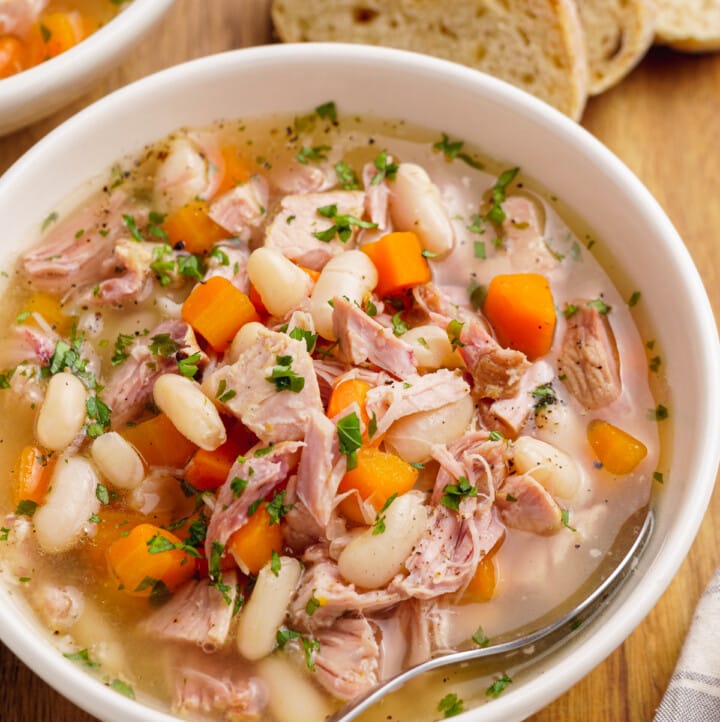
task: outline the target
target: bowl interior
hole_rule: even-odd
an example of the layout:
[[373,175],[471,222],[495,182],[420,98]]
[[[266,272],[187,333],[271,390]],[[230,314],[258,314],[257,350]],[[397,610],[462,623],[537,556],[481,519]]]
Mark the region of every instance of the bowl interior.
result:
[[6,134],[48,115],[87,91],[102,75],[170,9],[174,0],[135,0],[109,22],[76,46],[50,60],[0,82],[0,135]]
[[[664,453],[671,463],[665,486],[656,497],[656,529],[637,569],[601,619],[543,665],[543,674],[509,691],[489,706],[466,714],[461,719],[510,720],[527,716],[566,690],[619,645],[656,602],[676,572],[697,531],[712,490],[718,459],[717,439],[720,434],[720,401],[717,333],[707,297],[688,253],[662,210],[627,168],[584,130],[539,101],[499,81],[454,64],[395,50],[337,45],[285,45],[238,51],[195,61],[145,79],[107,97],[54,131],[9,170],[0,183],[0,215],[4,220],[2,268],[8,268],[24,242],[34,235],[41,220],[75,189],[125,155],[183,125],[202,125],[223,117],[238,118],[281,112],[304,112],[327,100],[335,100],[340,111],[403,119],[469,141],[494,158],[520,167],[567,203],[599,235],[632,290],[641,290],[649,324],[663,354],[670,386],[670,410],[673,428]],[[0,587],[0,636],[19,656],[75,702],[103,719],[154,722],[170,717],[143,709],[93,681],[28,634],[26,612]]]

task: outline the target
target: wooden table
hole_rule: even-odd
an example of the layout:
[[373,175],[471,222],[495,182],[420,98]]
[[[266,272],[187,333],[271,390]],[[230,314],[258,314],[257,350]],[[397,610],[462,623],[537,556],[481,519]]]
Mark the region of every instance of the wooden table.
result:
[[[582,123],[628,164],[661,203],[683,237],[703,277],[716,317],[720,318],[720,80],[720,55],[692,57],[655,49],[622,84],[590,102]],[[716,490],[699,534],[676,579],[648,617],[628,640],[592,673],[554,703],[531,718],[533,722],[643,722],[651,720],[672,673],[696,603],[720,560],[720,528],[712,523],[720,518],[720,492]],[[49,119],[0,140],[0,173],[37,140],[74,112],[111,91],[149,73],[182,61],[231,48],[271,42],[268,0],[178,0],[155,37],[144,43],[96,91]],[[0,644],[0,715],[5,722],[92,722],[93,718],[76,708],[41,681]]]

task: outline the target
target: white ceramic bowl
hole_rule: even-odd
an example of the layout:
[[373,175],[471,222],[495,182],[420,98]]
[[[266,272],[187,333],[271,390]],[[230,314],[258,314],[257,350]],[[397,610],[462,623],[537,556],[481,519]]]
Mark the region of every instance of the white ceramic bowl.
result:
[[[513,685],[497,700],[456,719],[488,722],[520,720],[538,710],[579,680],[616,648],[652,608],[676,573],[695,536],[710,497],[717,467],[720,432],[720,371],[718,341],[712,313],[700,279],[681,240],[652,196],[617,158],[580,127],[545,104],[504,83],[458,65],[401,51],[356,46],[309,45],[265,47],[213,56],[173,68],[122,89],[78,114],[35,146],[0,180],[0,216],[3,220],[3,266],[7,266],[42,218],[81,183],[109,167],[112,162],[183,125],[205,124],[221,117],[246,117],[284,111],[304,111],[332,98],[343,113],[368,113],[407,120],[470,141],[496,158],[517,165],[574,208],[601,235],[632,288],[641,290],[645,308],[662,351],[671,388],[670,408],[674,430],[668,443],[671,465],[666,484],[656,501],[656,530],[635,572],[604,613],[550,659],[527,682]],[[80,670],[50,646],[19,598],[0,587],[0,637],[23,661],[75,703],[105,721],[160,722],[171,717],[119,696]]]
[[50,60],[11,77],[0,80],[0,135],[4,135],[49,115],[85,92],[117,63],[144,34],[151,29],[172,5],[173,0],[134,0],[111,21],[78,45]]

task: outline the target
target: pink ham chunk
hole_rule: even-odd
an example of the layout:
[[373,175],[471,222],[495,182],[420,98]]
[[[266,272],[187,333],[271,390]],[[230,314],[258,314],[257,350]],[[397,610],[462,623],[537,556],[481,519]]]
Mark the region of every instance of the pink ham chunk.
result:
[[577,301],[572,305],[577,309],[568,320],[558,360],[558,374],[564,381],[571,394],[587,409],[597,409],[609,405],[620,395],[621,385],[613,340],[609,326],[604,320],[597,308],[589,305],[587,301]]
[[269,191],[267,181],[261,176],[254,175],[247,182],[236,186],[214,200],[210,207],[209,215],[212,220],[231,234],[244,240],[252,239],[257,240],[261,237],[260,232],[266,220],[269,197]]
[[529,475],[509,475],[496,496],[496,504],[500,511],[500,517],[507,526],[539,534],[546,534],[554,532],[561,528],[562,511],[551,495],[547,492],[543,486]]
[[384,434],[394,422],[401,418],[418,412],[435,410],[466,397],[471,390],[462,377],[446,369],[441,369],[432,373],[408,376],[401,382],[394,382],[368,390],[366,401],[367,414],[375,414],[377,421],[377,434]]
[[185,717],[191,715],[202,715],[203,720],[210,714],[213,719],[234,722],[239,720],[259,718],[268,703],[268,693],[261,679],[253,675],[250,669],[235,656],[214,654],[210,655],[184,647],[175,651],[169,663],[167,676],[170,688],[173,692],[173,711]]
[[[269,453],[258,456],[253,449],[244,457],[240,457],[231,468],[226,481],[220,488],[208,528],[206,538],[206,557],[212,559],[214,543],[220,544],[223,549],[230,536],[247,522],[251,506],[273,492],[287,477],[295,462],[296,452],[303,445],[298,442],[281,442],[274,446]],[[232,482],[236,479],[243,480],[245,484],[242,491]]]
[[278,212],[267,230],[265,245],[278,250],[290,259],[303,266],[315,270],[320,270],[330,258],[354,246],[354,238],[357,229],[353,226],[351,239],[344,243],[337,238],[325,242],[315,237],[314,233],[328,230],[333,224],[332,220],[317,213],[319,208],[336,205],[337,213],[362,218],[364,206],[364,193],[360,191],[331,191],[323,193],[312,193],[301,195],[290,195],[283,198]]
[[143,623],[144,630],[155,639],[189,642],[197,645],[207,652],[213,652],[223,647],[227,641],[233,614],[235,599],[238,593],[237,584],[237,574],[233,571],[224,573],[222,582],[226,588],[224,594],[207,579],[188,582],[175,592],[171,599],[149,616]]
[[413,350],[409,345],[394,335],[391,329],[385,328],[355,305],[340,297],[335,297],[333,301],[333,330],[338,340],[340,356],[355,365],[369,361],[397,378],[403,379],[417,373],[417,366]]
[[363,615],[342,616],[329,628],[318,631],[316,638],[320,646],[314,658],[317,681],[337,699],[349,700],[366,692],[379,682],[379,649],[374,629]]
[[340,454],[337,430],[335,424],[322,413],[316,410],[311,414],[298,468],[296,487],[296,493],[318,525],[323,528],[329,523],[334,504],[338,486],[346,470],[346,457]]
[[62,295],[74,289],[96,283],[112,273],[114,266],[112,251],[118,239],[129,234],[122,220],[123,214],[131,214],[138,224],[144,220],[140,211],[134,209],[124,192],[118,190],[109,195],[96,195],[79,209],[50,229],[40,244],[24,254],[21,261],[23,270],[34,287],[52,294]]

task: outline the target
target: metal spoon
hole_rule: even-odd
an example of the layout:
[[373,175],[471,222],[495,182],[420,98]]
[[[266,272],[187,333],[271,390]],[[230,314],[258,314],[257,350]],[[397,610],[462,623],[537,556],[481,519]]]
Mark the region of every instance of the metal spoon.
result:
[[[455,652],[436,657],[401,672],[363,695],[352,700],[328,718],[324,722],[349,722],[390,693],[398,689],[411,679],[425,672],[449,665],[500,655],[543,642],[543,650],[568,640],[578,628],[594,614],[619,587],[633,567],[651,533],[654,523],[652,510],[643,509],[629,519],[624,528],[636,531],[627,550],[612,548],[605,557],[611,569],[599,584],[590,581],[591,589],[584,584],[573,597],[581,595],[582,599],[557,618],[558,609],[531,624],[498,637],[488,646]],[[621,546],[627,543],[627,536],[621,532],[618,536]],[[538,627],[550,614],[555,617],[553,621]],[[617,564],[613,565],[613,560],[625,552]]]

